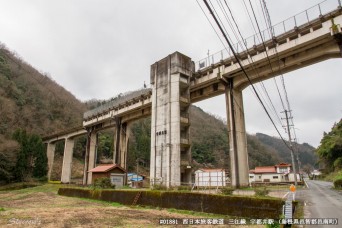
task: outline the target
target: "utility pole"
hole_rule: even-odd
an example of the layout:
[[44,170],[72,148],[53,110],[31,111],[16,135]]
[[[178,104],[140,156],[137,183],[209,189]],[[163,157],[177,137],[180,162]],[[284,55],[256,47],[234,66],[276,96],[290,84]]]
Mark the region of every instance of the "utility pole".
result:
[[294,139],[295,145],[296,156],[298,167],[298,171],[300,174],[301,166],[301,162],[299,158],[299,148],[298,143],[296,138]]
[[294,174],[295,186],[297,186],[297,178],[296,167],[295,163],[293,147],[292,142],[290,129],[288,113],[290,111],[286,110],[284,112],[285,114],[287,126],[287,130],[289,139],[289,143],[291,155],[293,170]]

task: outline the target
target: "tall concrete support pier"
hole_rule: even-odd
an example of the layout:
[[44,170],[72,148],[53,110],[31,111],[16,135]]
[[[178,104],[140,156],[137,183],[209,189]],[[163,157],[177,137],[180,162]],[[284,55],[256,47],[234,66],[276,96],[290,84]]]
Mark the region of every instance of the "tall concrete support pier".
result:
[[96,131],[94,130],[88,130],[87,139],[87,143],[85,160],[84,171],[83,181],[83,185],[90,184],[92,183],[92,175],[88,171],[95,167],[96,159],[96,153],[97,147],[98,135]]
[[228,132],[230,151],[230,160],[231,172],[230,174],[232,187],[237,187],[237,188],[249,185],[249,167],[248,163],[247,140],[245,126],[244,110],[243,101],[242,91],[234,88],[233,79],[229,79],[228,84],[225,91],[226,103]]
[[[104,129],[112,128],[114,127],[115,134],[114,135],[114,141],[113,164],[119,164],[122,168],[127,169],[127,159],[128,147],[130,131],[130,126],[129,122],[124,122],[122,123],[120,118],[117,118],[116,123],[113,127],[113,125]],[[102,129],[98,130],[96,127],[92,127],[87,130],[87,142],[85,159],[83,181],[83,185],[88,185],[92,184],[92,174],[87,171],[91,170],[91,169],[95,168],[96,164],[97,157],[98,137],[99,133]],[[63,163],[63,167],[65,166]]]
[[151,186],[158,184],[168,187],[177,186],[191,182],[191,151],[189,139],[189,116],[190,94],[189,88],[190,78],[194,69],[194,65],[190,58],[182,54],[176,52],[157,62],[151,66],[152,103],[151,134],[151,150],[150,173]]
[[48,180],[51,180],[51,174],[54,161],[55,152],[56,144],[52,142],[48,142],[50,143],[47,143],[47,152],[48,168]]
[[61,182],[64,183],[70,183],[71,179],[72,160],[73,156],[74,140],[69,138],[65,139],[64,153],[63,158],[63,164],[62,169]]
[[116,122],[115,132],[114,137],[114,147],[113,160],[115,164],[119,164],[122,168],[126,169],[127,167],[127,159],[128,147],[130,131],[130,126],[129,122],[121,123],[121,119],[119,117]]

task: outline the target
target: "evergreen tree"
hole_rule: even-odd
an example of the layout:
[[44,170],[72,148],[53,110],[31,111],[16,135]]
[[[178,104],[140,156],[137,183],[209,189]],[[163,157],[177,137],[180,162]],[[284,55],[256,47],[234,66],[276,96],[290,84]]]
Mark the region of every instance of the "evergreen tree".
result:
[[25,130],[18,129],[13,135],[13,138],[18,142],[20,147],[15,168],[15,179],[18,181],[24,181],[33,175],[35,177],[42,177],[46,176],[47,172],[47,158],[42,141],[40,137],[36,135],[31,135],[27,134]]
[[5,180],[7,182],[11,179],[11,175],[10,170],[11,168],[9,164],[10,164],[9,160],[5,154],[1,152],[0,153],[0,180]]
[[23,130],[19,129],[15,131],[13,135],[13,139],[14,139],[19,143],[20,149],[18,153],[17,160],[15,168],[15,179],[18,181],[24,181],[28,175],[28,148],[27,146],[28,142],[28,138],[27,134],[25,130]]
[[43,177],[45,177],[47,174],[48,169],[47,166],[47,156],[41,138],[35,135],[31,137],[32,143],[33,141],[34,152],[34,156],[35,158],[34,163],[33,176],[38,178]]

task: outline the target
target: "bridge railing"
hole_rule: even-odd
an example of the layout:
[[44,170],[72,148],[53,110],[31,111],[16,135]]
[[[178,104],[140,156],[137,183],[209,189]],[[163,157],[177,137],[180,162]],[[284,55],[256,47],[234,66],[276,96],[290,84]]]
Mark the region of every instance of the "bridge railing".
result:
[[[263,42],[270,40],[274,37],[278,36],[294,29],[297,27],[304,25],[309,24],[314,20],[337,9],[337,8],[341,8],[341,0],[326,0],[301,12],[289,18],[274,25],[270,28],[264,30],[259,33],[253,35],[233,45],[234,51],[237,53],[245,51],[247,46],[248,49]],[[231,50],[227,48],[220,51],[200,60],[195,63],[195,67],[196,71],[204,68],[228,58],[232,57],[233,55]]]
[[131,91],[124,94],[120,94],[104,104],[92,110],[90,110],[84,113],[83,118],[86,119],[90,117],[95,116],[111,109],[119,105],[131,100],[135,98],[138,98],[143,95],[150,93],[151,89],[149,88],[145,88],[135,91]]

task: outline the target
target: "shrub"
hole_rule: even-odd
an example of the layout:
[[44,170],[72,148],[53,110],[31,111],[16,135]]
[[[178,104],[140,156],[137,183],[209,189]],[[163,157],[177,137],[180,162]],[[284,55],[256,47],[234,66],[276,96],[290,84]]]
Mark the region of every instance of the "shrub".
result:
[[235,189],[228,187],[223,188],[221,190],[221,194],[226,195],[232,195],[234,190]]
[[280,224],[275,220],[273,224],[267,224],[266,227],[269,228],[279,228],[280,226]]
[[36,178],[37,181],[42,182],[48,182],[48,180],[47,176],[43,176],[43,177]]
[[179,191],[191,191],[191,186],[178,186],[177,189]]
[[5,211],[5,209],[1,207],[0,206],[0,211]]
[[167,187],[159,184],[155,184],[154,186],[153,184],[153,190],[168,190]]
[[93,188],[96,189],[100,188],[101,189],[107,189],[111,188],[114,189],[115,187],[116,186],[112,184],[110,178],[106,177],[102,177],[104,178],[98,178],[94,180]]
[[48,183],[51,184],[61,184],[61,181],[55,181],[49,180]]
[[255,190],[255,195],[258,196],[267,196],[269,192],[269,190],[265,187],[261,188],[258,189],[257,187]]
[[338,170],[342,168],[342,157],[339,157],[339,158],[335,160],[333,164],[335,169]]
[[340,177],[336,179],[335,179],[333,183],[335,188],[342,188],[342,178]]

